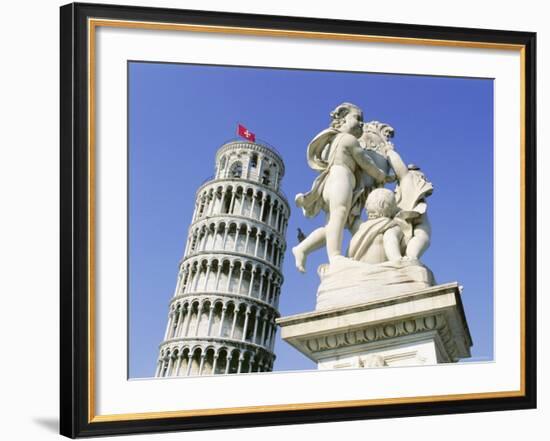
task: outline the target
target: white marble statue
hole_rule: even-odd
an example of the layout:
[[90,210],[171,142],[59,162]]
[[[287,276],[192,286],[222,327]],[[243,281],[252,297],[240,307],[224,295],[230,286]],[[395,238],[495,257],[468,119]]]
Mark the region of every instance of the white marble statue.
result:
[[415,226],[411,221],[420,218],[419,213],[409,210],[400,210],[397,203],[396,194],[389,189],[379,188],[371,191],[365,204],[369,219],[362,223],[351,239],[347,258],[319,267],[321,282],[317,294],[317,310],[356,304],[376,299],[426,288],[435,283],[432,273],[415,257],[407,256],[406,252],[414,236]]
[[[389,125],[376,121],[362,124],[361,111],[353,104],[341,104],[332,114],[333,126],[316,136],[308,147],[308,164],[320,172],[310,192],[297,195],[296,202],[306,216],[314,216],[322,210],[327,214],[327,225],[314,231],[307,237],[298,229],[300,244],[293,249],[298,269],[304,271],[306,256],[326,243],[329,261],[318,268],[320,283],[318,287],[315,311],[277,319],[283,339],[316,363],[319,369],[367,368],[393,366],[410,366],[454,362],[470,356],[471,338],[460,300],[461,289],[457,282],[437,286],[432,271],[419,260],[430,244],[431,229],[427,211],[427,200],[433,191],[433,186],[417,166],[406,165],[390,140],[395,132]],[[347,253],[342,255],[342,234],[345,227],[352,233]],[[383,186],[395,180],[395,190]]]
[[329,262],[334,263],[338,258],[343,258],[342,249],[343,231],[345,227],[352,228],[360,215],[360,208],[364,201],[364,188],[363,177],[367,175],[378,185],[384,185],[387,173],[376,165],[366,149],[362,147],[358,140],[363,134],[363,115],[360,108],[350,103],[342,103],[331,114],[331,127],[322,131],[310,142],[307,152],[308,165],[321,174],[314,181],[310,192],[296,195],[296,203],[307,217],[313,217],[323,210],[327,217],[326,226],[316,229],[293,249],[298,270],[304,272],[307,255],[326,244]]
[[[318,134],[309,144],[307,155],[309,167],[320,172],[309,193],[296,195],[296,203],[309,218],[324,210],[327,216],[326,226],[316,229],[293,248],[297,268],[303,272],[308,254],[325,245],[330,263],[319,268],[321,282],[318,292],[318,308],[357,302],[373,294],[401,293],[408,290],[425,288],[434,284],[432,272],[418,260],[430,244],[431,230],[427,214],[426,199],[434,189],[417,166],[406,166],[390,141],[394,134],[392,126],[376,121],[363,123],[361,110],[353,104],[342,103],[331,114],[332,120],[331,127]],[[353,233],[347,256],[342,251],[343,231],[346,227]],[[382,187],[393,180],[397,180],[395,193]],[[364,206],[369,218],[362,223],[361,214]]]

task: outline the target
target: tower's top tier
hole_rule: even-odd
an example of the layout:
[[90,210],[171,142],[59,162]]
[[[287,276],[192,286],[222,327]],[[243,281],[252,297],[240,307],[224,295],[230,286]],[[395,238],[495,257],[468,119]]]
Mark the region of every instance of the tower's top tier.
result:
[[244,179],[257,182],[267,186],[278,191],[281,180],[284,175],[284,164],[279,154],[271,147],[261,143],[242,140],[234,140],[225,144],[217,151],[216,158],[216,179]]

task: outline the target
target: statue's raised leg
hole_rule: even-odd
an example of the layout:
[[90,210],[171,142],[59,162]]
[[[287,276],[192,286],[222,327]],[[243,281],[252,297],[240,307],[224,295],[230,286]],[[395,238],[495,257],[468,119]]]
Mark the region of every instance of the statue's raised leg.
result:
[[315,230],[311,233],[301,242],[296,246],[291,249],[295,258],[296,264],[297,269],[301,272],[305,272],[305,267],[307,256],[312,252],[324,246],[326,241],[326,236],[325,227],[320,227]]

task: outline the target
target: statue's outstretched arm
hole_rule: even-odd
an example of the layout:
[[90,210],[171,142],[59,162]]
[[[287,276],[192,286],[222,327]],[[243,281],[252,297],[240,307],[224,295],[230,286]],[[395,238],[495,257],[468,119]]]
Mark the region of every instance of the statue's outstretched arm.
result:
[[401,180],[408,172],[408,168],[400,156],[396,151],[392,149],[387,151],[387,157],[394,171],[397,176],[398,180]]
[[361,169],[365,171],[373,178],[378,182],[384,183],[386,176],[385,172],[376,165],[373,160],[359,144],[360,143],[356,142],[349,148],[354,159]]

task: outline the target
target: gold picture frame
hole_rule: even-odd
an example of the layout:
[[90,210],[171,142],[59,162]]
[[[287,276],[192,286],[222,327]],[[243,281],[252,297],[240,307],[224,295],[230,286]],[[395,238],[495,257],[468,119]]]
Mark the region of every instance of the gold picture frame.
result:
[[[61,180],[62,184],[61,247],[61,434],[71,437],[187,429],[232,427],[414,415],[525,408],[535,407],[536,364],[535,358],[535,175],[535,34],[528,33],[375,23],[367,23],[266,16],[100,5],[71,4],[61,7]],[[504,50],[519,53],[521,68],[519,89],[521,94],[520,123],[521,214],[520,323],[520,389],[496,392],[317,402],[291,403],[280,405],[248,406],[226,408],[134,413],[98,414],[96,402],[96,325],[98,321],[95,305],[96,257],[96,136],[96,31],[103,27],[163,31],[173,31],[309,39]]]

